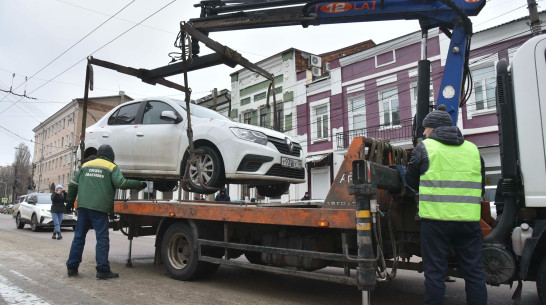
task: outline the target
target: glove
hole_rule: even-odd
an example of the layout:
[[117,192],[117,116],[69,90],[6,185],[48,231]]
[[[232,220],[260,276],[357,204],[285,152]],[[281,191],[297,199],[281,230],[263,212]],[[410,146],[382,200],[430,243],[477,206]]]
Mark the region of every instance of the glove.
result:
[[141,182],[141,187],[140,185],[139,190],[142,190],[146,188],[147,187],[147,183],[145,182]]

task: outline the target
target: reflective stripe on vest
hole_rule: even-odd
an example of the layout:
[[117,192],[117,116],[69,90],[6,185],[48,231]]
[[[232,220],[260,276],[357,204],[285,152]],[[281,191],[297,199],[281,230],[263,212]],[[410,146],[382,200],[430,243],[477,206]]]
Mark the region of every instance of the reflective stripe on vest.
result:
[[470,142],[466,141],[461,145],[457,146],[444,144],[433,139],[427,139],[423,141],[426,148],[430,162],[428,171],[420,177],[419,198],[419,217],[426,219],[453,221],[479,221],[481,216],[481,204],[482,187],[481,164],[478,148]]

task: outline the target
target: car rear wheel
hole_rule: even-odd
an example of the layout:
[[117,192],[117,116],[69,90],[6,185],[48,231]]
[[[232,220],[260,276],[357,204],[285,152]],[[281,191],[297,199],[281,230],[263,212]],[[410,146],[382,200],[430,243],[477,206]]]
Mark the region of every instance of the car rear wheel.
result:
[[37,232],[39,230],[38,226],[38,222],[36,214],[33,214],[31,220],[31,229],[33,232]]
[[258,192],[261,196],[272,197],[276,197],[280,196],[285,193],[289,189],[290,185],[290,183],[279,183],[281,184],[265,185],[260,185],[256,186],[256,188]]
[[[221,186],[223,174],[223,168],[220,156],[212,147],[205,146],[196,149],[197,157],[197,164],[190,165],[189,172],[190,179],[189,184],[193,192],[205,194],[210,194],[215,192],[215,190],[208,190],[202,186],[217,188]],[[200,182],[198,168],[201,168],[201,180]]]
[[17,229],[23,229],[25,224],[22,222],[20,213],[17,213],[16,218],[16,225]]

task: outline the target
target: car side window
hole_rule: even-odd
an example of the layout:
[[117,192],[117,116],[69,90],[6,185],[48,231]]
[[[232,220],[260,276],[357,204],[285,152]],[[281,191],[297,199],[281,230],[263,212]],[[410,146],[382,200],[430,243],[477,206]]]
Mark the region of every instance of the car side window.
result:
[[[140,103],[133,103],[128,105],[120,107],[114,120],[113,126],[114,125],[129,125],[134,124],[138,111],[140,107]],[[110,117],[109,120],[110,122]]]
[[119,111],[119,109],[113,113],[108,119],[108,120],[107,124],[110,125],[114,125],[115,123],[116,116],[118,115]]
[[174,121],[171,119],[161,118],[162,111],[171,111],[178,116],[178,113],[169,105],[163,102],[157,101],[148,101],[145,107],[142,122],[144,124],[174,124]]

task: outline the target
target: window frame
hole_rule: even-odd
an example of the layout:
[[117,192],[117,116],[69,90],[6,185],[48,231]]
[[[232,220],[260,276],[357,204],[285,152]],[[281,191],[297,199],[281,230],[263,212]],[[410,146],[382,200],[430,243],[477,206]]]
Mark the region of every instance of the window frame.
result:
[[[397,128],[401,128],[400,121],[401,123],[400,112],[400,102],[398,88],[396,87],[389,87],[384,89],[383,89],[378,92],[378,97],[380,125],[380,130],[390,129]],[[392,104],[393,100],[397,100],[398,104],[398,124],[394,125],[393,110]],[[385,123],[385,105],[384,107],[385,102],[389,102],[389,118],[390,122],[388,126]],[[394,95],[390,95],[387,99],[383,98],[383,94],[391,91],[395,91],[397,93]]]
[[[417,86],[418,86],[417,82],[412,82],[410,85],[410,93],[411,111],[412,119],[416,114],[417,92]],[[433,106],[435,102],[435,98],[433,82],[431,80],[429,88],[430,92],[429,99],[429,106]]]
[[[309,118],[310,116],[311,138],[311,143],[314,143],[327,141],[331,141],[332,134],[331,127],[331,113],[329,105],[329,97],[324,99],[320,100],[310,103],[310,113]],[[318,137],[318,132],[317,119],[316,110],[322,107],[326,107],[326,113],[322,116],[327,116],[328,128],[328,135],[324,136]]]
[[[364,130],[364,132],[367,128],[367,124],[366,109],[367,108],[365,96],[364,94],[360,94],[360,95],[353,96],[348,99],[348,103],[349,115],[348,120],[349,126],[349,130]],[[362,128],[356,129],[354,126],[354,116],[357,115],[362,115],[364,116],[364,120],[365,126]],[[360,107],[364,109],[358,109],[355,113],[353,105],[354,101],[358,100],[362,99],[364,103],[364,107]]]

